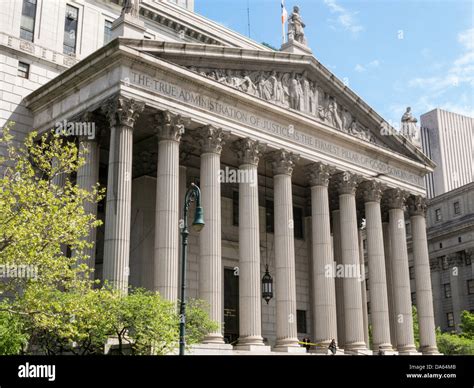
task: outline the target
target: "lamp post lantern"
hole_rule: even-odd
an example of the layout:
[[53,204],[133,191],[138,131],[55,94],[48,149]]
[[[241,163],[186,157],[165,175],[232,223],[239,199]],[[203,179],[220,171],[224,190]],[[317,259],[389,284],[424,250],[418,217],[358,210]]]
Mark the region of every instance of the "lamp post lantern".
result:
[[184,202],[183,221],[183,225],[181,233],[182,239],[181,285],[180,306],[179,347],[179,355],[184,355],[185,351],[185,343],[186,307],[186,272],[187,250],[189,230],[188,231],[187,213],[192,202],[196,202],[195,212],[192,227],[196,232],[200,232],[205,225],[204,220],[203,209],[201,206],[201,192],[197,184],[191,183],[191,187],[186,191]]

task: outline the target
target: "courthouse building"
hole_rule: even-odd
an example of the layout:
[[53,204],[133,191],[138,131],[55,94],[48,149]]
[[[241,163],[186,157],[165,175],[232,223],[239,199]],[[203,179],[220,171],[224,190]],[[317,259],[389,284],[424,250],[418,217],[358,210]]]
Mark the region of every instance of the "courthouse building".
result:
[[[190,236],[187,278],[189,296],[207,301],[210,315],[221,326],[196,348],[196,353],[231,354],[237,352],[267,353],[307,351],[298,344],[302,338],[310,338],[313,352],[324,352],[333,338],[347,354],[370,354],[365,296],[359,275],[361,258],[360,227],[366,228],[372,337],[372,350],[408,354],[416,353],[412,321],[411,291],[416,291],[420,329],[420,353],[437,353],[425,216],[424,176],[435,166],[407,136],[401,135],[312,55],[305,38],[299,8],[290,15],[288,40],[278,52],[193,13],[193,1],[175,3],[162,1],[9,0],[1,6],[2,124],[12,119],[18,137],[33,129],[44,132],[58,127],[58,123],[76,123],[75,129],[94,123],[95,136],[77,136],[81,149],[87,149],[86,163],[77,174],[77,185],[88,188],[98,181],[108,189],[105,202],[87,209],[105,221],[103,226],[88,237],[97,244],[89,253],[97,277],[110,281],[118,287],[139,286],[159,291],[167,300],[178,300],[179,229],[184,193],[192,182],[200,184],[206,227]],[[414,256],[415,290],[411,290],[405,224],[410,218]],[[273,299],[262,300],[261,286],[266,267],[273,280]],[[257,177],[259,181],[224,179],[232,169],[241,177]],[[310,10],[301,10],[301,15],[310,18]]]

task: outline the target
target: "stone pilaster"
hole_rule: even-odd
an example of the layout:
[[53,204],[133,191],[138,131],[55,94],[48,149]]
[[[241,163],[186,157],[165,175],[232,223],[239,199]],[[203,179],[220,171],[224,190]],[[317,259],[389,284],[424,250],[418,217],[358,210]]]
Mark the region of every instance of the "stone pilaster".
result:
[[110,123],[110,145],[107,190],[104,250],[103,279],[109,282],[113,286],[125,292],[128,288],[130,245],[131,193],[132,175],[133,128],[138,115],[143,111],[145,104],[125,97],[117,97],[107,102],[103,109]]
[[347,353],[357,353],[360,351],[367,351],[364,336],[362,300],[360,281],[361,279],[359,257],[359,252],[358,229],[355,197],[356,189],[361,180],[360,176],[345,172],[338,175],[337,180],[337,185],[339,197],[341,240],[341,251],[342,263],[346,269],[352,268],[352,276],[345,276],[343,282],[344,304],[345,334],[345,346],[344,348]]
[[371,316],[373,343],[373,350],[376,351],[380,350],[391,351],[392,347],[390,341],[390,327],[387,288],[385,264],[385,258],[383,234],[381,211],[380,203],[382,195],[383,186],[379,182],[373,181],[368,181],[361,185],[365,207],[367,241],[368,263],[369,268],[370,290]]
[[292,189],[291,175],[298,157],[284,150],[278,150],[271,155],[274,178],[274,212],[275,226],[274,230],[276,275],[275,279],[276,309],[277,320],[276,324],[277,338],[274,350],[288,352],[306,350],[299,346],[297,337],[296,308],[296,290],[293,212]]
[[222,332],[223,306],[221,240],[221,190],[219,176],[221,150],[228,136],[222,129],[211,126],[206,126],[199,129],[196,138],[201,148],[201,154],[200,177],[202,205],[204,213],[205,226],[199,235],[200,241],[199,286],[200,297],[209,304],[211,319],[219,324],[219,328],[214,332],[207,335],[203,342],[213,344],[224,344]]
[[155,232],[155,251],[154,260],[155,264],[154,287],[165,299],[175,302],[178,300],[179,236],[179,229],[178,225],[179,217],[179,145],[181,137],[185,130],[185,121],[180,115],[175,115],[168,111],[163,111],[156,115],[154,119],[155,131],[158,138],[158,153],[156,199]]
[[389,227],[391,251],[393,288],[394,298],[394,309],[396,318],[395,333],[396,331],[397,349],[400,354],[406,354],[415,353],[412,312],[409,271],[404,212],[405,206],[405,201],[408,195],[405,191],[398,189],[392,189],[387,191],[387,203],[389,207]]
[[247,177],[246,181],[239,182],[239,307],[239,313],[240,335],[237,348],[244,350],[263,349],[263,343],[261,323],[261,289],[260,256],[259,212],[258,195],[258,176],[257,169],[259,161],[265,146],[256,141],[246,138],[234,142],[232,149],[237,153],[242,177]]
[[329,180],[332,170],[330,167],[321,163],[315,163],[308,166],[306,172],[311,187],[312,243],[313,309],[314,333],[313,342],[318,344],[316,351],[321,351],[326,353],[331,340],[337,338],[336,299],[335,282],[335,278],[331,276],[327,276],[327,269],[332,267],[334,261],[331,238],[328,187]]
[[437,354],[438,352],[436,341],[434,312],[433,307],[433,300],[430,267],[427,238],[426,233],[426,202],[424,198],[420,196],[411,196],[408,201],[409,214],[410,214],[415,274],[416,292],[416,303],[418,316],[420,340],[420,351],[424,354]]

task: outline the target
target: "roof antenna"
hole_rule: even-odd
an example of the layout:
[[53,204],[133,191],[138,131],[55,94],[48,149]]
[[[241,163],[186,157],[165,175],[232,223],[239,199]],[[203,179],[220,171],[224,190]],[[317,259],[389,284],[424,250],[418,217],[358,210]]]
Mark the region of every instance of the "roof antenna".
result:
[[251,37],[250,22],[250,10],[249,1],[251,0],[247,0],[247,10],[248,26],[248,35],[249,39]]

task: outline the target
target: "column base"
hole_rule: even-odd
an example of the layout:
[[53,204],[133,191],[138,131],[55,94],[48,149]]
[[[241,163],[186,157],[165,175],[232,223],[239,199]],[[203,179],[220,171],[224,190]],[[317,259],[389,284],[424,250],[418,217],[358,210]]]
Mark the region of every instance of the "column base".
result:
[[242,337],[238,339],[238,342],[236,346],[262,346],[264,345],[263,338],[260,336],[248,336],[246,337]]
[[388,356],[393,355],[397,355],[399,354],[398,351],[391,349],[383,349],[383,354],[379,354],[379,352],[377,351],[373,351],[373,355]]
[[344,349],[344,354],[349,355],[373,355],[374,353],[374,352],[370,350],[365,348],[359,349],[346,349],[348,348]]
[[262,345],[235,345],[234,350],[238,351],[242,351],[251,352],[254,354],[267,353],[271,352],[271,348],[270,346]]
[[200,344],[192,345],[189,353],[193,355],[233,355],[233,346],[229,344],[211,344],[209,343],[205,344],[204,343]]
[[422,353],[417,351],[415,346],[413,345],[407,345],[405,346],[400,346],[397,348],[399,355],[422,355]]
[[303,354],[307,353],[306,348],[299,346],[276,346],[272,348],[272,352],[291,353]]
[[420,347],[419,351],[424,355],[442,355],[435,346],[423,346],[425,347]]
[[[347,354],[366,354],[362,352],[366,352],[369,351],[366,346],[365,342],[355,342],[351,343],[346,343],[344,347],[344,353]],[[372,354],[372,351],[369,352]]]
[[222,334],[218,333],[211,333],[206,336],[202,342],[202,344],[225,344]]

